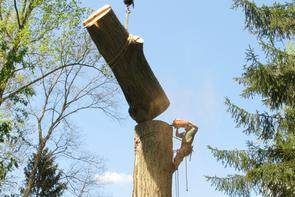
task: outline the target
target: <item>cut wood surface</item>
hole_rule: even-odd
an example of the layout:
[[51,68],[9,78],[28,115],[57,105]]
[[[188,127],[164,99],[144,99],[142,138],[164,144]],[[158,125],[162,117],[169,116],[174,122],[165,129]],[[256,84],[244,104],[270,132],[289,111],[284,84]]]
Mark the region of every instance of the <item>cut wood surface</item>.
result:
[[111,68],[122,90],[129,105],[129,114],[136,122],[140,123],[146,121],[151,120],[165,111],[169,105],[169,101],[166,95],[151,69],[143,53],[143,39],[137,36],[130,35],[120,22],[112,10],[110,5],[108,5],[103,7],[90,16],[84,23],[84,25],[87,29],[99,51]]
[[168,124],[164,122],[160,121],[153,120],[138,124],[135,128],[135,161],[134,166],[133,185],[133,193],[132,197],[172,197],[172,183],[173,165],[172,160],[173,156],[172,133],[172,127]]

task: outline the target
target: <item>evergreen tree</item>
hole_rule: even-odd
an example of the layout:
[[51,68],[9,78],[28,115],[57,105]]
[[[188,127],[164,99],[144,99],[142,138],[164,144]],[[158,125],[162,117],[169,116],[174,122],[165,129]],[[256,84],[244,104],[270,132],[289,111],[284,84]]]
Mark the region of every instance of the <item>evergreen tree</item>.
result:
[[[62,196],[63,193],[66,188],[66,184],[62,182],[61,183],[62,174],[60,170],[59,172],[58,165],[54,163],[54,158],[52,154],[48,149],[44,149],[42,153],[40,161],[37,170],[36,174],[34,176],[33,186],[31,192],[31,196],[42,197],[57,197]],[[36,158],[36,154],[35,153],[31,159],[30,159],[26,168],[25,169],[26,185],[28,182],[28,180],[31,172],[34,165],[34,162]],[[22,193],[23,191],[25,189],[22,189]]]
[[262,113],[258,111],[251,113],[234,104],[227,98],[226,103],[230,112],[238,127],[244,128],[243,132],[248,135],[254,135],[257,139],[254,141],[248,141],[246,150],[219,150],[210,146],[209,147],[213,154],[225,167],[229,166],[236,169],[239,173],[225,177],[207,177],[207,179],[216,189],[224,192],[230,196],[250,196],[251,190],[263,196],[288,197],[295,196],[295,54],[294,45],[295,23],[295,3],[275,4],[268,6],[264,5],[260,7],[253,2],[246,0],[234,0],[234,8],[240,7],[244,10],[246,19],[245,24],[246,28],[257,37],[265,55],[265,60],[263,63],[257,56],[253,49],[249,49],[246,54],[247,60],[242,76],[236,79],[238,83],[245,87],[241,96],[246,99],[253,99],[259,97],[267,110]]

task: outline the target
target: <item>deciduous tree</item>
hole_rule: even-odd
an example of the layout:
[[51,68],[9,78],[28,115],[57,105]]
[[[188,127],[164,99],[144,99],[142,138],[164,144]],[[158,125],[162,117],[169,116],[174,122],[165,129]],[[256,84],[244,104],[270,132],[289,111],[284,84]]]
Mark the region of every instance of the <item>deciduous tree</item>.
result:
[[[101,72],[104,67],[98,68],[101,64],[100,57],[96,50],[93,54],[92,45],[88,42],[87,44],[78,42],[85,42],[87,38],[81,27],[81,21],[89,13],[87,9],[80,7],[80,0],[0,0],[0,115],[0,192],[2,187],[6,182],[6,178],[7,173],[17,166],[18,160],[15,154],[19,149],[20,144],[25,140],[26,122],[28,121],[28,103],[31,96],[37,94],[33,87],[43,79],[52,75],[59,76],[61,70],[64,72],[71,72],[67,69],[74,70],[86,67],[93,69],[97,72]],[[70,44],[71,40],[65,45],[56,45],[61,43],[65,43],[66,39],[71,39],[75,34],[77,41]]]
[[[69,141],[66,130],[72,130],[73,128],[70,119],[72,115],[84,110],[90,109],[99,110],[112,117],[117,118],[114,108],[115,104],[114,97],[117,92],[117,85],[106,66],[101,63],[99,54],[96,51],[85,31],[81,30],[74,32],[64,32],[64,35],[51,44],[53,48],[62,49],[59,51],[54,51],[55,62],[48,59],[40,59],[40,65],[38,69],[41,74],[47,72],[46,69],[52,69],[47,66],[47,61],[50,61],[50,66],[59,67],[63,67],[63,65],[68,65],[56,72],[55,75],[51,75],[35,84],[34,89],[39,94],[34,97],[28,97],[27,101],[30,111],[29,116],[36,126],[36,131],[31,135],[35,141],[35,147],[34,151],[36,155],[34,166],[32,168],[31,175],[28,179],[28,183],[24,191],[24,197],[28,197],[33,187],[34,174],[36,170],[42,154],[46,147],[54,147],[54,155],[61,155],[88,162],[87,157],[83,156],[78,157],[70,153],[71,149],[71,141]],[[89,67],[93,68],[94,72],[86,71]],[[68,177],[77,178],[79,177],[69,176]]]

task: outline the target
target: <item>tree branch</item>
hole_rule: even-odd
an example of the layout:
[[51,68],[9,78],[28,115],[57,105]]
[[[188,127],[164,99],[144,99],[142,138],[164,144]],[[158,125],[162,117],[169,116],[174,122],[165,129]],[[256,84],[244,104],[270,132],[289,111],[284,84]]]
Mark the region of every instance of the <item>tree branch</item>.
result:
[[22,25],[21,24],[18,10],[16,0],[14,0],[14,6],[17,18],[17,22],[18,22],[19,29],[22,29]]
[[0,19],[3,20],[2,11],[2,4],[3,0],[0,0]]
[[27,0],[24,0],[24,1],[22,9],[22,14],[24,14],[27,6]]
[[89,65],[85,64],[77,63],[73,63],[71,64],[63,65],[63,66],[56,68],[49,72],[36,79],[25,85],[14,91],[15,92],[8,93],[8,95],[3,97],[2,100],[0,97],[0,103],[2,103],[6,100],[15,95],[19,93],[30,86],[38,82],[43,79],[59,70],[60,70],[67,67],[76,66],[76,65],[79,66],[89,67],[99,71],[99,72],[103,72],[102,71],[94,66]]

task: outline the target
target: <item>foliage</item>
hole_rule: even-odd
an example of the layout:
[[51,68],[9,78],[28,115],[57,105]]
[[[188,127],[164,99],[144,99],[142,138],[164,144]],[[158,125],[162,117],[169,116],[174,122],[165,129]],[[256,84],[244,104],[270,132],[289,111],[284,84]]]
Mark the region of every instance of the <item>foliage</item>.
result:
[[[5,92],[9,95],[8,89],[11,81],[14,87],[9,87],[14,90],[18,88],[18,81],[16,78],[20,76],[27,76],[31,74],[29,71],[34,71],[35,66],[39,64],[36,57],[46,54],[43,52],[50,52],[48,45],[48,40],[52,37],[56,37],[60,29],[67,29],[78,26],[81,17],[85,12],[86,10],[79,7],[79,2],[76,0],[53,0],[46,1],[42,0],[33,1],[31,0],[20,0],[16,1],[0,0],[0,7],[1,12],[0,20],[0,25],[1,49],[0,53],[1,63],[0,79],[1,83],[0,92],[1,99],[5,99]],[[32,94],[30,90],[26,89],[21,93],[26,94]]]
[[[35,154],[40,155],[44,147],[49,147],[59,159],[57,162],[62,158],[70,158],[65,162],[67,166],[63,166],[64,176],[69,186],[67,191],[77,196],[80,196],[90,192],[96,184],[91,176],[96,173],[102,162],[98,161],[92,157],[88,157],[87,154],[77,154],[79,147],[73,139],[71,133],[80,131],[74,129],[74,124],[70,121],[70,117],[82,110],[91,109],[101,110],[106,114],[115,118],[113,110],[114,104],[114,96],[117,91],[117,85],[114,81],[114,79],[100,62],[100,56],[88,35],[84,32],[78,30],[75,32],[63,32],[59,38],[49,44],[50,48],[54,49],[50,57],[54,57],[54,62],[49,58],[42,58],[38,71],[46,73],[50,68],[46,67],[48,61],[52,67],[62,67],[62,69],[57,70],[54,75],[50,75],[34,85],[35,89],[38,94],[32,97],[27,100],[29,108],[29,119],[37,126],[31,136],[36,141],[32,142]],[[31,188],[34,177],[30,176],[28,179],[28,183],[24,191],[23,196],[28,197],[31,192]],[[71,163],[74,163],[69,170],[65,170]],[[89,67],[93,68],[96,72],[89,72]],[[35,162],[39,162],[38,156]],[[35,166],[32,171],[37,170]],[[79,167],[86,166],[82,168]]]
[[[10,170],[16,163],[14,159],[10,154],[8,151],[8,153],[2,152],[3,147],[1,145],[0,149],[2,154],[1,153],[1,158],[3,158],[0,162],[0,180],[4,179],[6,175],[6,173],[5,169]],[[4,143],[5,141],[10,140],[11,136],[9,135],[11,130],[11,126],[12,122],[9,120],[1,119],[4,117],[2,116],[1,115],[0,124],[0,143]]]
[[294,44],[293,42],[295,30],[295,7],[294,3],[290,3],[280,4],[276,3],[271,6],[264,6],[259,7],[253,2],[245,0],[234,0],[234,8],[242,7],[245,13],[246,19],[246,28],[259,39],[259,43],[265,53],[266,61],[262,63],[252,47],[246,53],[247,64],[244,67],[244,71],[241,77],[235,79],[237,82],[245,87],[241,95],[244,99],[252,99],[260,97],[265,107],[269,109],[268,112],[259,112],[251,113],[240,107],[234,104],[227,98],[226,103],[228,110],[231,114],[238,127],[244,128],[243,132],[248,135],[254,135],[258,141],[247,141],[247,150],[221,150],[208,146],[218,161],[221,161],[225,167],[234,167],[239,173],[225,177],[207,177],[207,180],[219,190],[224,192],[230,196],[250,196],[252,190],[264,196],[274,196],[287,197],[295,195],[295,63]]
[[[27,114],[23,111],[17,106],[15,106],[10,110],[15,110],[14,114],[9,116],[8,113],[4,112],[5,113],[0,114],[0,166],[0,186],[1,186],[2,186],[5,181],[8,172],[12,170],[13,169],[18,167],[18,160],[15,154],[17,151],[22,140],[24,133],[23,127],[24,123],[24,120],[26,120]],[[0,193],[1,191],[1,187],[0,187]],[[8,111],[6,110],[1,110],[4,111]]]
[[[0,0],[0,115],[0,142],[0,194],[11,195],[16,192],[13,188],[18,188],[19,179],[14,181],[9,180],[13,175],[13,169],[23,164],[29,158],[25,155],[34,153],[38,156],[34,160],[36,164],[41,165],[38,158],[46,147],[52,148],[54,156],[59,157],[58,163],[61,157],[69,158],[74,165],[69,170],[64,172],[63,177],[70,186],[66,190],[75,195],[79,196],[91,193],[90,188],[96,187],[91,175],[102,169],[102,161],[98,161],[87,154],[78,154],[79,146],[71,140],[71,133],[74,129],[69,117],[79,111],[87,109],[97,109],[112,117],[117,118],[113,110],[114,104],[114,96],[117,91],[117,85],[107,66],[102,64],[101,58],[85,29],[81,28],[82,20],[88,15],[90,10],[80,7],[80,0]],[[33,167],[29,176],[27,171],[27,184],[23,191],[22,197],[31,195],[32,184],[37,168]],[[21,150],[27,154],[19,157]],[[89,68],[96,72],[88,72]],[[69,169],[71,164],[67,163]]]
[[[5,175],[17,165],[17,160],[12,149],[20,142],[23,134],[24,126],[27,116],[27,98],[35,94],[32,84],[42,80],[46,73],[37,72],[36,67],[41,65],[47,68],[47,70],[58,70],[55,65],[50,63],[55,61],[54,56],[54,51],[59,50],[52,48],[49,43],[61,37],[62,31],[75,32],[81,22],[81,18],[87,13],[87,9],[81,8],[78,0],[0,0],[0,113],[6,115],[0,117],[0,146],[1,150],[0,167],[0,188],[5,180]],[[43,63],[47,60],[46,65]]]
[[[34,177],[33,186],[31,192],[31,196],[54,197],[62,196],[63,193],[66,188],[66,184],[62,182],[61,183],[62,176],[62,172],[58,170],[58,165],[56,164],[55,163],[53,155],[48,149],[44,149],[41,155],[40,161],[38,165],[36,173],[35,172]],[[27,166],[24,171],[25,171],[26,183],[27,185],[29,177],[34,165],[34,163],[36,160],[36,154],[33,154],[32,158],[29,161]]]

